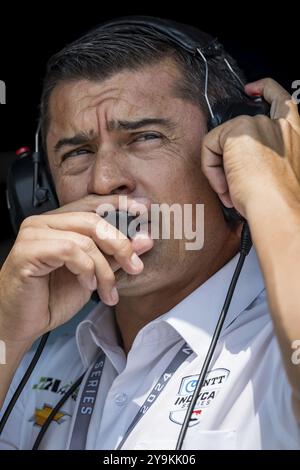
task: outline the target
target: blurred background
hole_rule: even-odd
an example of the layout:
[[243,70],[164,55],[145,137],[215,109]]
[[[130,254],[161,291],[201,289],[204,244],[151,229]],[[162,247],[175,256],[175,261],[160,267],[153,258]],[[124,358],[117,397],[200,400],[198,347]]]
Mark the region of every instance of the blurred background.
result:
[[120,7],[115,3],[111,7],[99,3],[98,7],[90,2],[83,4],[42,3],[32,14],[26,6],[19,7],[12,5],[1,6],[0,19],[0,79],[6,83],[6,105],[0,105],[0,226],[0,266],[6,256],[14,238],[7,211],[5,194],[7,169],[13,159],[18,148],[25,146],[33,148],[35,131],[38,117],[38,108],[43,76],[47,59],[54,53],[86,31],[102,21],[119,16],[138,14],[165,17],[191,24],[217,37],[237,60],[239,64],[245,71],[249,81],[266,76],[272,76],[290,92],[292,82],[300,78],[297,49],[298,37],[295,24],[300,8],[288,6],[276,10],[263,11],[263,5],[256,2],[252,4],[242,4],[237,8],[227,4],[221,7],[215,1],[210,4],[185,2],[178,6],[173,6],[169,11],[154,3],[139,8],[131,7],[127,1],[127,7]]

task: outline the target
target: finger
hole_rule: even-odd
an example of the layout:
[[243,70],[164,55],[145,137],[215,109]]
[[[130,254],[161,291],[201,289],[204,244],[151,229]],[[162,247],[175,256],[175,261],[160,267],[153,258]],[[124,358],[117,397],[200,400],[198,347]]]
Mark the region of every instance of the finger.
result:
[[59,230],[79,233],[92,239],[103,252],[114,257],[124,270],[130,274],[139,274],[143,269],[143,264],[139,257],[133,250],[129,239],[122,233],[98,215],[94,213],[82,212],[76,213],[62,213],[47,215],[32,216],[25,220],[21,227],[22,231],[30,227],[41,227]]
[[114,273],[108,261],[102,253],[96,248],[95,252],[90,252],[89,254],[93,260],[97,282],[96,288],[101,299],[105,304],[112,306],[117,304],[119,300],[119,295],[116,286],[116,282],[115,278]]
[[[151,238],[145,238],[144,236],[140,236],[140,234],[136,234],[136,236],[131,240],[133,251],[139,256],[149,251],[153,248],[154,242]],[[121,268],[120,264],[111,256],[107,255],[106,258],[108,261],[113,271],[114,272],[115,272]]]
[[224,141],[223,135],[232,125],[228,122],[210,131],[205,137],[202,144],[201,159],[201,163],[202,171],[207,178],[212,188],[218,195],[223,202],[222,196],[228,192],[228,187],[223,164],[223,151]]
[[95,210],[100,203],[100,201],[101,197],[96,195],[89,195],[82,198],[63,205],[51,211],[46,212],[45,215],[55,214],[69,212],[95,212]]
[[205,165],[205,169],[203,172],[207,178],[212,188],[218,195],[222,195],[228,191],[228,187],[223,166],[222,164],[222,160],[220,157],[220,163],[215,165],[211,165],[214,160],[214,155],[207,152],[203,159],[203,164]]
[[149,199],[142,197],[134,197],[116,195],[102,196],[92,194],[84,197],[78,200],[73,201],[45,214],[53,214],[69,212],[95,212],[102,216],[104,211],[111,210],[121,210],[128,211],[134,215],[136,215],[135,210],[135,204],[139,205],[139,210],[142,208],[150,209],[150,203]]
[[266,101],[271,105],[271,119],[277,119],[284,118],[288,120],[292,123],[299,125],[299,117],[297,105],[293,101],[290,94],[279,84],[274,80],[270,78],[266,78],[250,83],[245,86],[245,90],[247,94],[252,95],[258,95],[263,96]]
[[[60,240],[70,240],[75,243],[92,258],[94,263],[97,282],[95,289],[97,288],[102,301],[109,305],[115,305],[118,301],[118,294],[115,288],[115,278],[113,273],[120,269],[121,265],[112,257],[105,257],[101,252],[93,240],[88,237],[75,232],[63,231],[58,230],[33,227],[28,227],[23,230],[19,239],[32,241],[53,239]],[[137,234],[135,238],[132,242],[133,249],[138,255],[147,252],[153,245],[153,240],[144,237]]]
[[[18,238],[20,240],[45,240],[53,238],[58,239],[69,239],[77,243],[82,249],[88,253],[92,253],[95,258],[101,253],[101,248],[89,237],[76,232],[51,229],[52,228],[44,228],[28,226],[20,231]],[[144,253],[152,248],[154,243],[153,241],[147,233],[137,233],[131,242],[132,247],[132,251],[139,255]],[[107,255],[106,257],[109,261],[110,265],[114,272],[122,267],[112,256]]]
[[207,178],[212,188],[217,194],[223,204],[227,207],[234,207],[229,193],[229,190],[223,166],[207,166],[205,171],[205,175]]
[[220,199],[225,207],[230,208],[234,207],[234,205],[231,198],[229,190],[223,194],[221,194],[219,195]]
[[[97,290],[102,301],[108,305],[115,305],[118,301],[118,293],[115,287],[115,278],[113,270],[109,262],[101,252],[93,240],[86,236],[73,232],[64,231],[40,228],[26,228],[23,232],[21,239],[24,241],[30,240],[34,242],[37,240],[52,241],[52,240],[69,241],[75,244],[90,257],[93,262],[93,275],[96,281],[93,285],[93,290]],[[120,269],[120,265],[115,265],[115,270]],[[85,278],[83,278],[83,282],[85,282]],[[79,276],[79,282],[81,279]]]
[[93,260],[75,243],[70,240],[58,240],[53,239],[49,240],[36,240],[33,242],[29,240],[23,242],[15,245],[15,250],[18,250],[18,262],[22,267],[21,275],[28,277],[41,277],[49,274],[60,267],[64,266],[73,274],[77,276],[78,280],[84,288],[93,291],[96,285]]
[[[81,285],[91,291],[97,290],[102,301],[108,305],[115,305],[119,299],[117,290],[115,287],[115,277],[110,265],[106,259],[93,242],[92,240],[74,233],[66,234],[64,232],[52,231],[52,239],[43,238],[44,243],[49,243],[50,247],[53,243],[53,239],[57,246],[57,256],[58,262],[51,264],[52,271],[62,266],[59,261],[60,253],[61,249],[60,244],[63,246],[69,242],[74,249],[70,254],[74,253],[74,259],[66,259],[64,264],[68,268],[70,272],[76,275]],[[78,266],[77,259],[79,255],[83,258],[82,253],[85,253],[85,265],[89,271],[87,272],[84,271],[80,272]],[[42,233],[42,228],[38,236],[45,237],[45,234]],[[90,258],[88,262],[86,256]],[[35,238],[34,243],[37,243]],[[47,251],[44,255],[47,256]],[[44,272],[44,275],[49,273]]]

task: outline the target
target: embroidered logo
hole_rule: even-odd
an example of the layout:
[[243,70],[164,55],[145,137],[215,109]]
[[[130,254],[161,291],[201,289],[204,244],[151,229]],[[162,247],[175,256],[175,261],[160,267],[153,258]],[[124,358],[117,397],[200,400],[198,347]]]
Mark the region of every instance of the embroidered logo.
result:
[[[43,426],[51,412],[52,412],[53,408],[51,405],[45,404],[44,404],[43,408],[36,408],[35,411],[34,416],[28,421],[34,421],[34,425],[41,427]],[[70,416],[69,414],[59,410],[52,419],[52,421],[54,421],[59,424],[62,424],[65,420],[65,416]]]
[[[33,390],[41,390],[50,392],[55,393],[60,395],[64,395],[69,389],[73,384],[73,382],[71,381],[67,383],[63,383],[62,380],[56,378],[43,376],[39,378],[39,382],[33,385]],[[78,393],[78,389],[72,393],[72,399],[76,401],[77,395]]]
[[[230,373],[229,369],[219,368],[208,372],[191,417],[189,425],[190,427],[199,423],[204,411],[214,400],[225,383]],[[182,378],[178,393],[174,402],[172,411],[170,412],[169,417],[171,421],[182,426],[187,409],[192,398],[193,393],[196,387],[199,375],[194,375]]]

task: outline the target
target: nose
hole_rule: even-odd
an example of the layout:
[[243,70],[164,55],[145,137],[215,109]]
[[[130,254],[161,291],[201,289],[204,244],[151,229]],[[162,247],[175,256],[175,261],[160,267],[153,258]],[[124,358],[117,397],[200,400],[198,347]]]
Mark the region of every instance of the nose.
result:
[[114,151],[102,151],[100,155],[95,159],[87,189],[89,194],[106,195],[116,194],[125,195],[131,194],[136,189],[136,180],[130,172],[128,165],[126,165],[126,156],[122,155],[117,151]]

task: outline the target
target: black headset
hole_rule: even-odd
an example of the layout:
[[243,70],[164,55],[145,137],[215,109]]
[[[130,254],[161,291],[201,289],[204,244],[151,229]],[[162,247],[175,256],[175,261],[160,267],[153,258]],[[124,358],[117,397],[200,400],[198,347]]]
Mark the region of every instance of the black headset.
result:
[[[209,59],[219,57],[224,60],[228,68],[235,77],[238,85],[243,92],[244,85],[227,60],[222,46],[216,39],[190,26],[184,25],[171,21],[149,17],[133,16],[107,22],[100,26],[103,30],[107,29],[109,34],[119,30],[123,33],[133,34],[133,26],[137,34],[140,27],[146,28],[162,33],[171,44],[182,49],[204,61],[206,73],[205,80],[205,97],[211,118],[207,129],[213,128],[232,118],[242,114],[246,115],[269,114],[269,106],[261,98],[251,99],[245,93],[245,100],[224,105],[221,104],[212,109],[207,92],[207,88],[209,72]],[[21,153],[21,157],[14,162],[10,169],[8,179],[8,201],[13,227],[17,231],[23,219],[31,215],[40,213],[54,209],[58,207],[58,201],[47,164],[40,146],[38,129],[36,136],[35,150],[33,153],[26,151]],[[176,449],[181,449],[188,427],[190,418],[202,387],[215,350],[216,345],[245,259],[250,250],[252,244],[248,224],[244,221],[240,249],[240,256],[234,273],[206,356],[178,438]],[[46,333],[42,338],[33,359],[2,417],[0,424],[0,435],[20,394],[27,382],[41,354],[50,333]],[[78,388],[84,376],[78,379],[64,396],[57,404],[42,427],[34,445],[33,449],[37,449],[53,417],[74,390]],[[223,206],[224,217],[229,221],[235,221],[241,219],[240,214],[234,209],[228,209]]]
[[[138,16],[130,16],[106,22],[100,28],[110,33],[119,32],[130,34],[138,34],[140,28],[147,28],[150,34],[156,31],[162,34],[170,44],[181,49],[198,58],[204,62],[206,71],[205,88],[204,92],[210,115],[208,126],[209,130],[239,115],[246,115],[269,114],[269,105],[260,98],[253,99],[246,95],[243,88],[244,84],[226,59],[223,47],[218,41],[209,35],[191,26],[178,23],[174,21],[150,17]],[[55,209],[59,206],[58,200],[46,158],[43,154],[40,138],[40,131],[38,127],[36,134],[35,145],[35,152],[26,151],[21,153],[17,159],[13,162],[9,170],[7,182],[7,199],[10,216],[14,231],[17,233],[22,222],[26,217]],[[223,59],[236,80],[238,86],[245,96],[244,100],[224,104],[220,103],[212,109],[207,92],[207,86],[209,78],[209,60],[218,57]],[[233,208],[227,208],[222,205],[223,214],[228,222],[241,219],[240,214]]]

